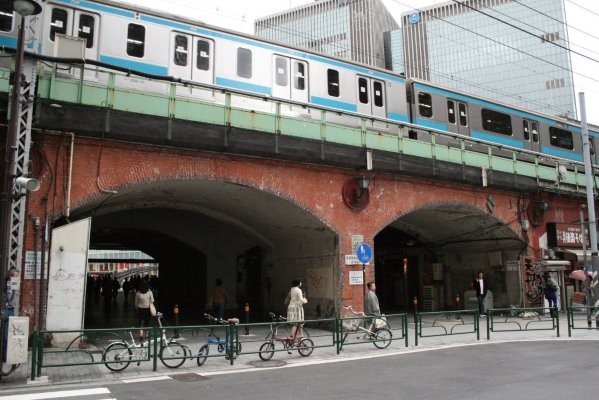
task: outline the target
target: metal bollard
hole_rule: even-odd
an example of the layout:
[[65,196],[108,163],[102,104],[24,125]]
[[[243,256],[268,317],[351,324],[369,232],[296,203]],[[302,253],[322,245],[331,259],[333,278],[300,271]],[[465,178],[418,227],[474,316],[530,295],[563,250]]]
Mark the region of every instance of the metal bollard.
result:
[[[456,310],[459,311],[460,309],[460,297],[459,293],[457,294],[456,295]],[[456,319],[460,319],[460,313],[456,314]]]
[[[179,308],[177,304],[175,304],[173,308],[174,322],[175,326],[178,326],[179,324]],[[174,337],[178,339],[179,338],[180,338],[179,330],[176,328],[175,327],[174,333]]]
[[[244,309],[245,315],[245,320],[246,324],[249,324],[250,320],[250,316],[249,318],[250,312],[250,307],[249,303],[245,303]],[[250,334],[250,330],[248,325],[246,325],[245,328],[245,335],[249,335]]]
[[417,317],[416,317],[418,310],[418,298],[416,296],[413,298],[414,312],[414,321],[416,324],[417,320]]

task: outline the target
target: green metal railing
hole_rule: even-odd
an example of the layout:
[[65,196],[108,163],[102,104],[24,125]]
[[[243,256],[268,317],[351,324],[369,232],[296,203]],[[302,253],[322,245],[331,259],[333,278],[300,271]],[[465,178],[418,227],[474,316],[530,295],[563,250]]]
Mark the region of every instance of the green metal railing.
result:
[[[541,156],[525,150],[507,147],[450,133],[374,117],[365,117],[359,114],[343,113],[355,123],[343,124],[336,122],[340,112],[314,106],[251,95],[210,85],[153,80],[145,77],[134,77],[153,86],[162,92],[151,92],[144,89],[124,88],[117,83],[132,77],[122,73],[94,68],[73,67],[70,71],[79,71],[70,76],[63,76],[55,64],[50,68],[44,68],[39,73],[37,98],[47,101],[71,103],[86,106],[118,110],[155,116],[244,129],[275,135],[281,135],[383,151],[402,155],[433,159],[458,165],[485,169],[534,179],[539,186],[551,185],[553,191],[557,189],[582,193],[586,187],[583,164],[546,155]],[[407,135],[408,130],[417,130],[431,136],[430,142],[411,139]],[[8,70],[0,70],[0,91],[8,91]],[[560,180],[556,179],[558,168],[564,163],[568,164],[570,172]],[[188,94],[192,89],[201,96],[192,97]],[[469,150],[473,145],[484,152]],[[94,81],[83,78],[94,75]],[[289,112],[290,107],[301,112]],[[594,184],[599,183],[598,176]]]
[[558,338],[560,336],[559,317],[559,313],[557,308],[547,308],[543,307],[527,308],[519,308],[514,307],[510,308],[496,308],[487,310],[487,338],[489,341],[491,332],[526,331],[555,330]]
[[[131,346],[131,333],[135,339],[139,327],[130,328],[38,331],[32,333],[31,379],[41,376],[41,368],[67,367],[104,364],[117,361],[103,360],[103,354],[106,347],[115,342],[122,342]],[[169,326],[164,328],[167,341],[181,339],[186,340],[178,342],[185,350],[185,354],[174,356],[166,360],[197,360],[202,346],[209,345],[209,351],[204,358],[225,357],[232,366],[239,355],[258,354],[261,344],[271,340],[270,334],[272,322],[262,323],[214,325]],[[346,330],[342,327],[344,319],[336,318],[303,321],[306,330],[304,335],[312,340],[314,344],[313,348],[334,348],[339,355]],[[131,347],[134,352],[130,360],[133,363],[150,363],[153,371],[157,370],[162,348],[160,327],[146,328],[149,340],[141,348],[137,343],[135,348]],[[393,314],[386,316],[395,341],[403,339],[408,347],[407,314]],[[274,352],[289,351],[281,346],[275,346]],[[281,324],[278,338],[287,335]],[[258,333],[247,335],[239,334],[246,331]],[[210,333],[214,335],[210,341],[207,338]],[[68,337],[66,341],[58,339]],[[55,343],[66,343],[59,346]]]
[[[599,329],[599,308],[595,306],[575,305],[571,304],[566,308],[568,325],[568,336],[572,337],[572,330],[580,329],[584,330]],[[595,326],[593,326],[593,319],[595,319]]]
[[417,312],[414,314],[415,322],[415,344],[417,347],[419,342],[418,338],[455,335],[476,334],[477,340],[480,340],[480,318],[478,310],[458,310],[456,311],[424,312]]

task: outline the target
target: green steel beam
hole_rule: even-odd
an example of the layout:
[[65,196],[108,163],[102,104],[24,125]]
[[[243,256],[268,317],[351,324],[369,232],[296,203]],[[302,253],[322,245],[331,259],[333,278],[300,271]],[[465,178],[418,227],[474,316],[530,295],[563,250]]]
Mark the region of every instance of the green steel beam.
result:
[[[119,88],[118,81],[130,77],[114,72],[96,71],[98,79],[94,81],[82,79],[85,70],[80,69],[79,76],[61,76],[58,68],[42,69],[38,81],[38,97],[45,100],[73,103],[93,107],[101,107],[149,115],[258,131],[268,134],[278,134],[363,148],[432,159],[477,168],[534,178],[541,188],[573,193],[585,193],[584,167],[569,162],[574,167],[561,182],[556,181],[558,161],[552,166],[546,164],[551,157],[543,156],[544,163],[537,157],[528,161],[517,159],[520,152],[488,144],[482,144],[474,139],[457,138],[457,145],[437,144],[439,133],[429,132],[432,141],[425,142],[404,137],[405,125],[388,123],[389,128],[386,132],[372,129],[365,124],[371,119],[355,119],[361,122],[353,127],[333,123],[326,120],[333,117],[338,113],[312,108],[312,118],[284,114],[281,110],[283,102],[262,98],[253,98],[229,92],[213,91],[203,88],[192,88],[183,84],[162,82],[139,77],[134,78],[165,90],[161,93]],[[213,93],[225,97],[225,104],[183,95],[194,90],[200,91],[208,96]],[[258,101],[272,111],[259,111],[239,106],[234,102],[243,100]],[[8,69],[0,71],[0,91],[8,91]],[[479,146],[487,146],[487,152],[483,153],[467,150],[474,141]],[[500,148],[504,152],[512,153],[509,157],[494,155]],[[599,178],[595,178],[595,184],[599,185]]]

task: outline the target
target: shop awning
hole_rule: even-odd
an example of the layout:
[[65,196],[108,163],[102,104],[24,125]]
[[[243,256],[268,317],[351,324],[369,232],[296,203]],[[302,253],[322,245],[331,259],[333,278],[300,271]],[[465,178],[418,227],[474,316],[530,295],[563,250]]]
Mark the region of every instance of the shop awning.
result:
[[[578,261],[584,261],[584,251],[581,249],[577,249],[561,248],[560,251],[576,255]],[[590,262],[591,260],[591,253],[590,249],[587,249],[586,252],[587,257],[587,261]]]

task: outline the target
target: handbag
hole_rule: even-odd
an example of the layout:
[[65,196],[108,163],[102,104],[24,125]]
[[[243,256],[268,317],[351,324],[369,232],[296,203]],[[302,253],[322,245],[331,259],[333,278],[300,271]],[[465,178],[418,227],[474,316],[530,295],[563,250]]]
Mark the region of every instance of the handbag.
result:
[[151,302],[149,307],[151,316],[155,316],[157,311],[156,310],[156,309],[153,303]]

